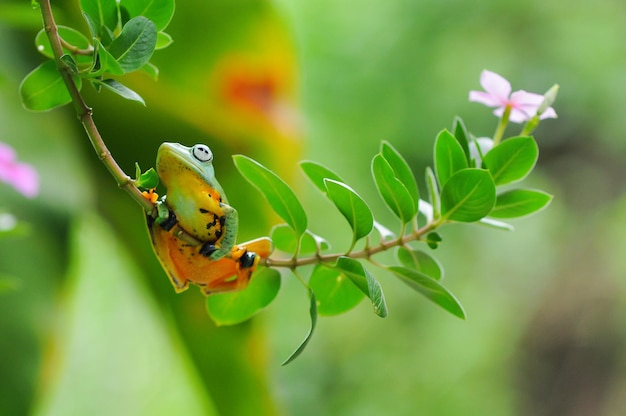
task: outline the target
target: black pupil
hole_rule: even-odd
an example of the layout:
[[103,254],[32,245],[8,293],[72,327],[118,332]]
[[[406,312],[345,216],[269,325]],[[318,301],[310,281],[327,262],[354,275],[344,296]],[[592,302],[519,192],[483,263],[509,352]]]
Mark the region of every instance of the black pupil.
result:
[[209,149],[205,146],[197,146],[194,150],[194,156],[199,160],[203,162],[210,160],[211,156]]

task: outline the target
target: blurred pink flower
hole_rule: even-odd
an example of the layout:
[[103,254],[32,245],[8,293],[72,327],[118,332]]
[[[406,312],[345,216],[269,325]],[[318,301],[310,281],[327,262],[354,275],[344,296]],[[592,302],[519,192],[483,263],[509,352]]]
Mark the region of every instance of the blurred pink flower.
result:
[[9,146],[0,141],[0,182],[4,182],[14,187],[19,192],[25,196],[31,198],[35,197],[38,193],[39,185],[38,175],[34,168],[27,164],[18,162],[17,163],[15,151]]
[[[511,85],[505,78],[493,72],[487,70],[483,70],[480,78],[480,82],[485,91],[470,91],[469,96],[469,101],[481,103],[489,107],[496,107],[494,114],[500,118],[507,107],[511,108],[509,120],[516,123],[521,123],[529,120],[536,115],[538,109],[544,100],[544,96],[539,94],[531,93],[521,90],[511,93]],[[557,117],[556,113],[552,107],[548,107],[540,116],[539,119],[553,118]]]

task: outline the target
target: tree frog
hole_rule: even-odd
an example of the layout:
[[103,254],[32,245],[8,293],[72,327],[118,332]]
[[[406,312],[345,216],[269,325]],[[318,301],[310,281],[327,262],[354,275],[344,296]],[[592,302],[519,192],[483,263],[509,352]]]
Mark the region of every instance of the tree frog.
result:
[[[189,147],[176,143],[163,143],[158,150],[156,165],[158,176],[167,189],[167,194],[157,201],[158,215],[156,219],[148,215],[148,225],[155,253],[166,271],[176,291],[181,292],[187,289],[190,282],[199,286],[205,294],[244,289],[261,258],[267,258],[272,250],[270,238],[262,238],[235,245],[238,223],[237,211],[228,204],[222,188],[215,177],[212,152],[208,146],[199,144]],[[189,239],[185,234],[194,238]]]

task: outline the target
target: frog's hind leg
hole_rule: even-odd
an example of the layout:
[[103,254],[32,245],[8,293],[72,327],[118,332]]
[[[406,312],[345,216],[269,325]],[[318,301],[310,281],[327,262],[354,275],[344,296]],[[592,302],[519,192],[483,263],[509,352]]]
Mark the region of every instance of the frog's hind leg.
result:
[[[216,293],[242,290],[247,286],[259,260],[253,261],[254,264],[249,267],[242,267],[241,262],[228,258],[224,258],[215,262],[211,267],[211,279],[203,283],[197,282],[204,294],[208,295]],[[249,260],[248,256],[242,256],[247,263]]]
[[241,290],[247,287],[253,272],[255,271],[262,258],[267,258],[272,250],[271,240],[268,238],[260,238],[248,242],[237,245],[233,248],[229,256],[214,262],[211,268],[212,278],[206,284],[202,285],[202,291],[208,295],[214,293]]

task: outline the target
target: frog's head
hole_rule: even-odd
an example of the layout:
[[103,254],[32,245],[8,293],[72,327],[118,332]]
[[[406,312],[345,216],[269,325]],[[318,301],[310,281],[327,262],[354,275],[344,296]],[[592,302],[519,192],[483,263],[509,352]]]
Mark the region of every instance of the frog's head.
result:
[[209,147],[203,144],[197,144],[191,147],[184,146],[178,143],[171,143],[165,142],[159,147],[156,164],[158,175],[165,184],[173,180],[182,181],[189,179],[194,179],[210,183],[214,178],[213,155]]

